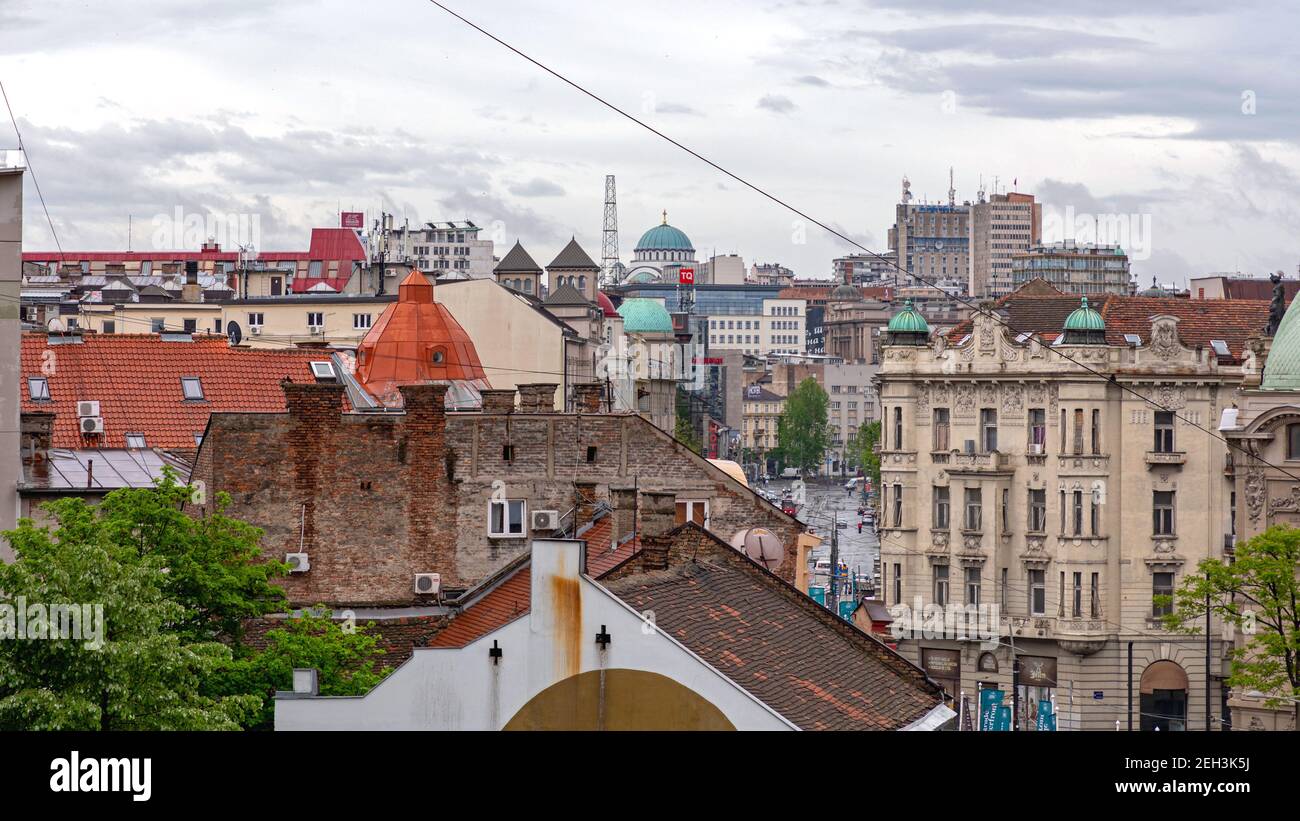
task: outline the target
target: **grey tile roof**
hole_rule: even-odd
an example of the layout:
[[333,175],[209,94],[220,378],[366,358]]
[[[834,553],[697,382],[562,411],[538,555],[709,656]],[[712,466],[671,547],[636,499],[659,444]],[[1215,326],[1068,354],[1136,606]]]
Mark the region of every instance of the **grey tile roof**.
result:
[[495,272],[519,272],[542,273],[541,268],[517,240],[515,244],[494,269]]

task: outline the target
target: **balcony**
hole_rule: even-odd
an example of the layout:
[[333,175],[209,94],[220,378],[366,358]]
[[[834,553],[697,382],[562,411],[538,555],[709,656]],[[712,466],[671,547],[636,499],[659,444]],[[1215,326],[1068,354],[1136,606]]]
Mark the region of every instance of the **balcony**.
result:
[[1181,466],[1185,464],[1186,460],[1186,453],[1178,451],[1171,452],[1149,451],[1145,454],[1145,459],[1148,466]]
[[1100,617],[1092,618],[1065,618],[1061,617],[1056,619],[1055,628],[1055,636],[1058,646],[1071,653],[1081,656],[1086,656],[1096,653],[1104,647],[1110,637],[1116,635],[1112,625]]
[[952,471],[973,472],[1003,472],[1011,470],[1008,455],[997,451],[983,452],[963,452],[954,450],[950,452],[951,457],[950,462]]

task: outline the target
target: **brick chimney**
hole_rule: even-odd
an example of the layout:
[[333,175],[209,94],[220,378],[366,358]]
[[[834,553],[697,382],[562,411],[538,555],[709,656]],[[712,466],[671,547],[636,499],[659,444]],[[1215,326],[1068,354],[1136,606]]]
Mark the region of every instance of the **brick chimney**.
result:
[[668,565],[668,556],[670,540],[663,535],[675,526],[676,504],[675,492],[648,491],[642,493],[640,506],[641,520],[640,535],[642,562],[643,569],[648,571],[666,569]]
[[600,382],[578,383],[573,386],[575,410],[579,413],[592,414],[600,412],[603,396],[604,384]]
[[611,488],[610,492],[613,511],[612,544],[616,546],[631,534],[635,529],[636,504],[637,496],[635,488]]
[[558,386],[558,383],[529,383],[518,385],[520,404],[519,409],[521,413],[549,413],[554,412],[555,393]]
[[21,457],[29,479],[42,479],[48,477],[49,463],[49,452],[51,445],[55,414],[51,412],[22,412],[20,421],[21,441]]
[[295,383],[286,379],[280,383],[285,394],[286,406],[291,417],[309,419],[330,424],[337,424],[337,420],[342,412],[342,401],[345,388],[341,382]]
[[596,493],[597,483],[590,481],[574,481],[575,497],[575,529],[591,521],[597,500]]
[[486,414],[502,414],[513,413],[515,406],[516,389],[480,389],[482,400],[482,412]]
[[401,434],[406,476],[406,498],[397,500],[396,504],[404,506],[408,524],[407,541],[401,555],[406,573],[440,573],[443,586],[454,587],[462,585],[455,558],[455,504],[451,481],[455,467],[446,444],[446,420],[445,401],[448,384],[423,383],[398,386],[405,411]]

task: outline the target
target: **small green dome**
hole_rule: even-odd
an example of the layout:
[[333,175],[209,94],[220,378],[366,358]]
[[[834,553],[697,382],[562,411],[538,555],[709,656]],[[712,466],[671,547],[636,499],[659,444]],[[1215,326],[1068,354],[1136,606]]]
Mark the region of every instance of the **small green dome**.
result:
[[905,301],[903,308],[890,319],[886,331],[893,333],[901,332],[906,333],[929,333],[928,324],[924,318],[913,306],[912,300],[910,298]]
[[1265,362],[1261,388],[1265,390],[1300,390],[1300,309],[1296,309],[1300,299],[1293,299],[1282,319],[1274,336]]
[[618,308],[618,312],[623,318],[625,332],[632,333],[638,332],[647,333],[674,333],[672,318],[660,300],[647,298],[630,298],[624,300]]
[[1072,312],[1067,319],[1064,327],[1064,331],[1081,331],[1088,332],[1105,330],[1105,324],[1100,314],[1095,310],[1089,307],[1087,296],[1081,298],[1081,306]]
[[695,251],[686,233],[666,223],[654,227],[645,232],[635,246],[634,251],[639,252],[648,250]]

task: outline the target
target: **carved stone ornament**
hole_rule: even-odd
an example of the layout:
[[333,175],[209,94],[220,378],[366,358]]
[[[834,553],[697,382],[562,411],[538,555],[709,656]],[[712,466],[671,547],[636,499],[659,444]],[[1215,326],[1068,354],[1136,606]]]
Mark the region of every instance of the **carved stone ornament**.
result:
[[1175,546],[1173,542],[1168,540],[1157,540],[1154,546],[1155,553],[1160,554],[1170,554],[1174,552]]
[[945,383],[936,383],[931,386],[931,399],[934,405],[940,406],[945,405],[949,402],[949,386]]
[[1257,522],[1262,511],[1266,495],[1266,489],[1264,475],[1262,469],[1257,466],[1252,466],[1247,471],[1245,482],[1245,494],[1249,518],[1253,522]]
[[1029,384],[1027,390],[1027,397],[1029,402],[1033,405],[1041,405],[1044,401],[1046,397],[1046,389],[1043,383],[1039,382]]
[[1059,386],[1054,382],[1048,385],[1049,409],[1052,419],[1055,419],[1058,408],[1059,392]]
[[1002,409],[1005,414],[1010,415],[1019,415],[1023,410],[1023,390],[1020,385],[1013,384],[1004,386],[1003,391],[1003,400]]
[[1185,408],[1187,403],[1185,389],[1174,385],[1164,384],[1153,388],[1150,395],[1150,399],[1162,407],[1169,410],[1177,410]]
[[938,551],[947,552],[949,545],[949,531],[945,530],[934,530],[932,533],[932,549]]
[[968,384],[963,384],[956,387],[956,399],[955,404],[957,412],[963,414],[969,414],[973,413],[975,405],[975,390],[973,386]]
[[1300,485],[1292,485],[1289,496],[1275,497],[1269,499],[1268,507],[1270,512],[1279,511],[1296,511],[1300,510]]
[[1167,360],[1176,356],[1180,349],[1175,326],[1168,322],[1160,322],[1153,327],[1152,338],[1150,349],[1161,359]]
[[995,406],[997,403],[997,385],[994,383],[987,383],[981,386],[980,391],[981,403],[985,406]]
[[989,351],[993,349],[995,345],[994,329],[992,320],[986,317],[980,324],[979,335],[979,346],[981,351]]
[[928,423],[929,402],[930,394],[930,386],[926,383],[918,383],[916,397],[918,414],[917,423]]

